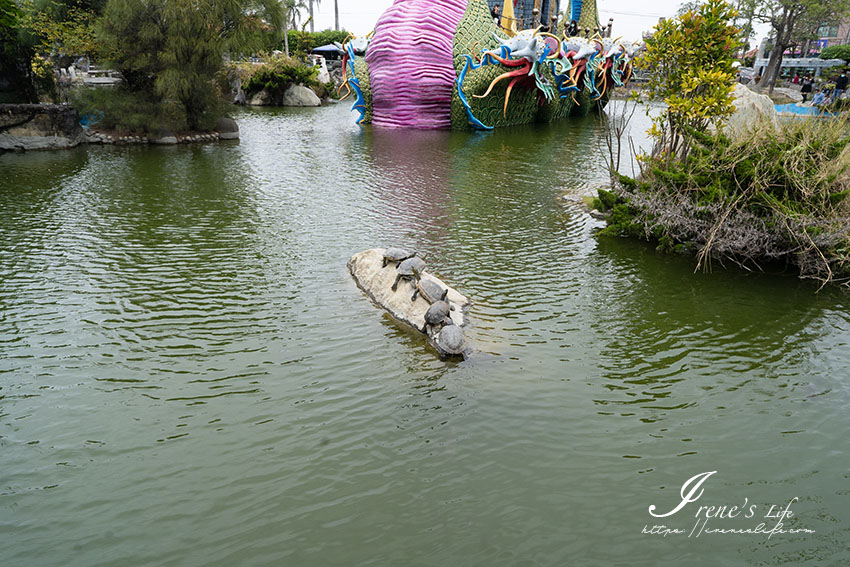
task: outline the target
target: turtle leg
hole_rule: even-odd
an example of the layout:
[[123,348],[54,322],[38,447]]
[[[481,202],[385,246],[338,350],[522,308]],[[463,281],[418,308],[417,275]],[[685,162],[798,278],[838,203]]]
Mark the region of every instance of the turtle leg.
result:
[[412,296],[411,299],[412,302],[415,302],[418,294],[419,294],[419,289],[420,288],[416,287]]
[[402,274],[398,274],[396,278],[394,283],[391,287],[392,291],[396,291],[398,283],[402,278],[403,277]]
[[385,258],[383,259],[382,268],[385,268],[387,264],[387,258]]

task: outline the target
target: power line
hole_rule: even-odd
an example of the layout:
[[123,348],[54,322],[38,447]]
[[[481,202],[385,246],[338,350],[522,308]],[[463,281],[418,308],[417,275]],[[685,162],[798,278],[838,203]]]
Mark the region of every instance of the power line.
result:
[[668,15],[656,14],[641,14],[630,12],[615,11],[609,10],[600,11],[600,16],[611,14],[638,17],[642,17],[656,19],[664,17],[672,17]]

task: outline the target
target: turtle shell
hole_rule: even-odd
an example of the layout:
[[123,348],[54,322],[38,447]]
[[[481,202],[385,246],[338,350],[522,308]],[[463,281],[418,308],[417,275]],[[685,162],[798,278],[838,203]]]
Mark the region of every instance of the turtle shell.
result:
[[397,265],[397,271],[401,274],[407,276],[418,276],[425,269],[426,263],[420,258],[415,256],[405,260]]
[[424,316],[425,322],[430,325],[436,325],[441,323],[449,316],[450,310],[450,305],[444,301],[437,301],[432,304],[426,312]]
[[455,325],[451,325],[443,327],[437,336],[436,342],[438,347],[448,354],[455,355],[462,354],[466,347],[465,337],[461,328]]
[[444,300],[448,290],[445,289],[435,282],[431,280],[423,280],[425,279],[419,281],[418,285],[420,294],[430,303],[432,304],[439,301]]
[[403,249],[397,248],[386,248],[383,254],[383,258],[388,261],[401,261],[415,255],[415,252],[411,253]]

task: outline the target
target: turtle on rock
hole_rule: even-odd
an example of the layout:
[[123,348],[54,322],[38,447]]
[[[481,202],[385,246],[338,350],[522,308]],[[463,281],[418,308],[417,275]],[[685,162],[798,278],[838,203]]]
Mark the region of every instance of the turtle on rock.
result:
[[416,251],[410,252],[406,250],[398,248],[388,248],[384,250],[382,268],[386,267],[388,263],[393,262],[398,264],[407,259],[414,257],[417,253]]
[[443,288],[438,284],[432,280],[428,279],[421,279],[417,281],[411,300],[411,301],[416,302],[417,295],[421,295],[429,304],[446,299],[448,294],[448,288]]
[[443,327],[437,335],[435,340],[435,344],[442,358],[449,356],[461,356],[466,357],[466,353],[467,347],[463,331],[458,325],[449,325]]
[[414,286],[420,280],[422,272],[424,272],[426,264],[421,258],[414,256],[399,263],[396,267],[398,274],[391,288],[395,292],[398,284],[401,279],[406,279],[413,280]]
[[448,302],[444,300],[440,300],[431,304],[431,305],[424,315],[425,325],[424,329],[427,335],[429,326],[432,332],[436,326],[443,326],[452,325],[453,323],[450,317],[450,312],[452,308]]

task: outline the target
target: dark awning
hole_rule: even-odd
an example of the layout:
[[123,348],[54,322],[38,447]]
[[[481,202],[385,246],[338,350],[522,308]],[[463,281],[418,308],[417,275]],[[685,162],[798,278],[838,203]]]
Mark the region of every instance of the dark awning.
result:
[[311,52],[321,54],[327,52],[333,52],[338,53],[338,48],[333,44],[330,44],[318,47],[312,49]]

